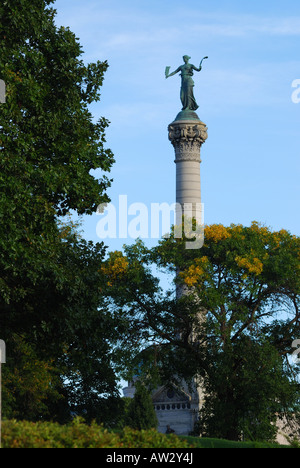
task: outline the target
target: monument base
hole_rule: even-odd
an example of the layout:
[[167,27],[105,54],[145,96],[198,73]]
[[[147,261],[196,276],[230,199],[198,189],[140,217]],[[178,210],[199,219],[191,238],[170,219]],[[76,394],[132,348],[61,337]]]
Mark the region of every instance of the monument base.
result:
[[185,109],[187,110],[181,110],[183,111],[179,112],[175,119],[175,121],[191,120],[195,120],[200,121],[200,120],[196,112],[189,109]]

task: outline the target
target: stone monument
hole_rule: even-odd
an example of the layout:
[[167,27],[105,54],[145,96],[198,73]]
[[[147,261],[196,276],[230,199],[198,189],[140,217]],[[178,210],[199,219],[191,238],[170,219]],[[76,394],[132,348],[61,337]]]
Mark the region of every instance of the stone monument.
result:
[[201,198],[200,166],[201,160],[200,153],[201,147],[207,138],[207,127],[199,118],[196,112],[198,108],[194,95],[194,82],[192,78],[194,71],[201,71],[203,61],[206,57],[202,59],[198,68],[189,63],[190,57],[186,55],[183,56],[184,64],[178,67],[173,73],[169,74],[170,67],[166,67],[165,73],[166,79],[180,72],[181,76],[181,86],[180,97],[182,104],[182,109],[168,128],[169,138],[175,150],[176,176],[176,202],[181,208],[176,219],[176,224],[181,224],[182,221],[181,216],[187,214],[186,211],[200,223],[202,221]]
[[[202,59],[198,68],[189,63],[190,57],[186,55],[183,58],[184,64],[178,67],[173,73],[169,73],[171,67],[166,67],[165,76],[168,78],[180,72],[181,78],[181,84],[180,97],[182,105],[182,109],[168,128],[168,135],[175,152],[176,176],[176,201],[178,209],[176,219],[176,224],[181,226],[183,218],[194,218],[200,226],[203,222],[203,218],[201,198],[201,191],[200,168],[201,159],[200,155],[201,147],[207,138],[207,127],[199,118],[196,112],[199,107],[194,96],[194,82],[192,78],[194,71],[200,72],[202,68],[202,61],[208,57]],[[193,431],[199,410],[203,403],[204,394],[199,381],[195,376],[193,386],[188,386],[184,381],[178,386],[168,386],[162,387],[155,392],[152,397],[159,424],[157,429],[164,433],[166,426],[170,426],[177,434],[188,434]],[[178,288],[177,297],[187,293],[186,289]],[[186,248],[199,248],[203,245],[191,242],[191,246]]]
[[[180,72],[181,78],[181,86],[180,97],[182,105],[182,109],[168,128],[168,134],[175,151],[176,177],[176,202],[179,209],[176,214],[176,225],[182,225],[182,215],[195,218],[197,222],[202,221],[200,171],[200,148],[207,138],[207,127],[199,118],[196,111],[198,107],[194,94],[194,82],[192,78],[194,71],[200,72],[202,68],[202,61],[208,57],[202,59],[198,68],[189,63],[190,57],[186,55],[183,58],[184,64],[180,66],[173,72],[169,73],[171,67],[166,67],[165,76],[168,78]],[[189,434],[193,429],[204,397],[201,387],[195,378],[192,388],[182,381],[180,385],[170,384],[156,389],[152,395],[152,399],[158,420],[158,432],[174,432],[178,434]],[[134,382],[130,382],[123,390],[124,396],[133,397],[134,393]],[[183,289],[177,291],[177,297],[187,292]]]

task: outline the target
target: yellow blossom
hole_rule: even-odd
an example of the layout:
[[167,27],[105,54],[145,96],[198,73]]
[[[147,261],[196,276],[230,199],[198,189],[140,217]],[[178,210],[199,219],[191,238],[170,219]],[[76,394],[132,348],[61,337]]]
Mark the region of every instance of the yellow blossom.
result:
[[109,279],[107,283],[108,286],[112,286],[114,282],[124,275],[128,269],[128,260],[123,256],[122,252],[116,251],[111,254],[109,259],[106,264],[101,267],[102,272],[106,275]]
[[[262,272],[263,268],[263,263],[256,257],[252,258],[246,257],[237,256],[235,259],[236,262],[239,267],[248,270],[249,273],[255,273],[253,274],[258,275]],[[243,276],[244,280],[247,276],[246,272]]]
[[214,225],[206,226],[204,232],[205,239],[209,240],[213,240],[214,242],[218,242],[227,238],[231,237],[231,235],[228,229],[221,224],[212,224]]
[[180,275],[184,280],[185,284],[190,287],[192,287],[198,282],[204,279],[205,272],[206,272],[205,268],[209,262],[208,258],[205,256],[195,260],[195,264],[191,265],[186,271],[180,273]]

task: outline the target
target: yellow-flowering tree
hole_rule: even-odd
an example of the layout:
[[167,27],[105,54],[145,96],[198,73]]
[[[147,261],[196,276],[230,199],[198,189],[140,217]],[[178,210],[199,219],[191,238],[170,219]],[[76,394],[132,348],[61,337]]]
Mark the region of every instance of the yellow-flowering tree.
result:
[[[113,299],[114,306],[127,325],[123,347],[131,350],[127,357],[133,356],[133,346],[139,352],[151,343],[150,348],[143,352],[143,361],[149,374],[149,365],[166,380],[176,375],[188,378],[196,374],[201,375],[210,396],[202,413],[201,433],[236,439],[241,432],[249,430],[255,438],[273,438],[275,430],[273,423],[276,414],[288,408],[296,411],[293,405],[299,396],[297,385],[286,357],[292,353],[292,342],[299,337],[299,293],[300,239],[285,230],[276,232],[254,221],[249,227],[238,225],[229,226],[215,225],[206,226],[204,232],[204,244],[201,249],[185,249],[185,239],[176,239],[173,235],[159,242],[158,246],[148,251],[141,242],[125,249],[126,266],[108,287],[108,293]],[[169,274],[175,284],[168,292],[159,287],[159,275],[154,274],[153,266]],[[116,268],[111,270],[109,278],[116,273]],[[176,291],[185,292],[180,297]]]

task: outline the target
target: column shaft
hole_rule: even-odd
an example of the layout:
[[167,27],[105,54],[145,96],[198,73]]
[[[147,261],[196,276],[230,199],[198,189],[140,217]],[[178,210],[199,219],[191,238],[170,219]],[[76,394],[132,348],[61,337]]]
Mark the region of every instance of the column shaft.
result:
[[182,215],[188,214],[199,220],[199,212],[201,204],[201,191],[200,164],[201,160],[200,155],[201,146],[207,138],[207,128],[205,124],[199,120],[175,120],[169,127],[169,138],[175,149],[176,177],[176,202],[181,205],[181,210],[177,210],[176,223],[178,225],[182,223]]

